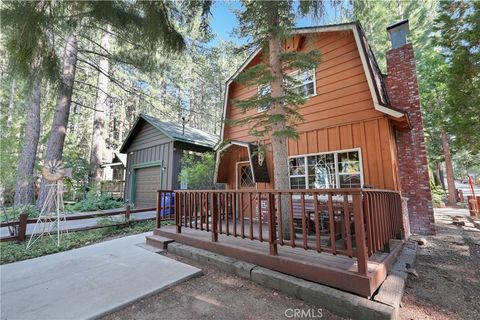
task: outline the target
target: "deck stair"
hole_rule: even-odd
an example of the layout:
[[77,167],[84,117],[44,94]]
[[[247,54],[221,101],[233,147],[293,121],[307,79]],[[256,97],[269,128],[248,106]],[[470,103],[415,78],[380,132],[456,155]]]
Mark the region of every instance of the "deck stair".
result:
[[175,240],[164,237],[157,235],[148,235],[150,236],[146,236],[146,242],[147,244],[160,249],[167,249],[168,244],[174,242]]

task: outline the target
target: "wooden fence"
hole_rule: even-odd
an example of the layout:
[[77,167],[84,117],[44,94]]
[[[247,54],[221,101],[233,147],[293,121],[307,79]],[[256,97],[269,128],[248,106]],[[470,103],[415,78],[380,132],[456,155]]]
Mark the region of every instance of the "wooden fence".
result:
[[[123,215],[125,218],[124,222],[114,224],[89,226],[71,229],[68,229],[69,232],[83,231],[114,226],[128,226],[133,221],[137,222],[142,221],[154,220],[157,218],[155,217],[131,220],[131,215],[143,212],[151,211],[155,211],[157,208],[147,208],[131,209],[129,205],[124,208],[120,208],[117,210],[99,211],[95,212],[75,214],[68,214],[60,216],[67,221],[90,219],[102,217],[119,216]],[[7,222],[0,222],[0,228],[9,227],[13,227],[17,229],[16,235],[4,237],[0,238],[0,241],[11,241],[15,240],[19,242],[23,241],[31,234],[27,234],[27,225],[36,223],[39,218],[29,218],[26,213],[19,214],[19,220]]]
[[[307,189],[303,190],[254,190],[250,191],[224,190],[162,190],[158,191],[157,212],[157,228],[160,228],[160,220],[174,216],[177,232],[180,233],[182,228],[190,228],[210,232],[214,242],[218,241],[219,235],[223,235],[268,242],[271,255],[277,255],[277,245],[303,248],[304,249],[356,257],[360,274],[366,275],[367,271],[368,257],[380,250],[389,250],[388,244],[391,239],[403,237],[402,211],[401,197],[398,192],[386,190],[362,189]],[[174,199],[166,202],[165,198]]]

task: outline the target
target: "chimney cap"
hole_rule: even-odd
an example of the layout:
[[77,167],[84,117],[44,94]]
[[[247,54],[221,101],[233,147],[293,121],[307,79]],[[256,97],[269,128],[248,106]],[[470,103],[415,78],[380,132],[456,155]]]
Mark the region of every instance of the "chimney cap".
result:
[[387,26],[386,30],[389,31],[389,30],[400,26],[404,24],[407,24],[407,26],[409,22],[408,19],[404,19],[406,20],[403,20],[389,26]]
[[408,19],[404,20],[394,24],[387,27],[387,31],[392,44],[392,49],[399,48],[403,46],[407,43],[407,33],[409,32],[409,28]]

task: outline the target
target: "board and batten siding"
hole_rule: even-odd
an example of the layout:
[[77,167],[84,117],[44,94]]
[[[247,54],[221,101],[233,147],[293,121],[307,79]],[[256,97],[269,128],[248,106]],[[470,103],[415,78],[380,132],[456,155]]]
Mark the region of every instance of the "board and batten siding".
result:
[[[317,34],[309,39],[309,44],[320,51],[322,59],[315,72],[316,95],[309,97],[304,105],[299,108],[304,120],[296,125],[299,135],[299,140],[289,140],[288,145],[289,156],[357,148],[362,152],[364,183],[382,189],[399,190],[396,164],[394,131],[387,116],[375,109],[356,43],[352,31],[334,32]],[[225,119],[237,120],[246,116],[255,117],[257,110],[250,110],[245,113],[233,105],[233,100],[249,98],[259,90],[256,86],[247,87],[233,82],[230,87]],[[249,134],[249,126],[230,126],[226,124],[224,130],[224,139],[248,142],[255,142],[259,139]],[[228,188],[235,188],[235,162],[243,158],[241,153],[228,155],[220,171],[228,170],[232,176],[228,184]],[[257,188],[273,188],[272,155],[267,154],[266,159],[272,183],[268,184],[258,183]],[[255,58],[250,65],[255,64],[259,59]],[[264,142],[269,145],[268,137]]]
[[176,170],[176,165],[174,165],[173,157],[174,149],[172,140],[150,124],[144,123],[140,128],[131,144],[127,150],[127,167],[126,182],[125,199],[130,200],[132,189],[132,183],[131,179],[133,175],[133,170],[150,165],[159,165],[163,163],[163,167],[167,168],[163,171],[161,184],[162,188],[171,189],[173,184],[174,176],[174,167]]

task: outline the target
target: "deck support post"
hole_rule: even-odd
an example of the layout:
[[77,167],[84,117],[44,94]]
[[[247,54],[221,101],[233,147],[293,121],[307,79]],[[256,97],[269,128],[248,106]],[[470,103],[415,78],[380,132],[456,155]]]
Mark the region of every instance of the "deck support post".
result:
[[218,194],[212,192],[210,195],[211,205],[211,232],[212,242],[217,242],[218,240],[218,208]]
[[362,203],[362,193],[353,193],[353,206],[354,216],[355,232],[356,244],[357,248],[356,253],[358,269],[358,273],[362,275],[367,275],[368,269],[368,258],[366,246],[365,230],[364,217]]
[[269,249],[270,255],[276,255],[278,254],[277,245],[276,226],[275,211],[275,194],[273,193],[268,193],[268,215],[269,239]]

